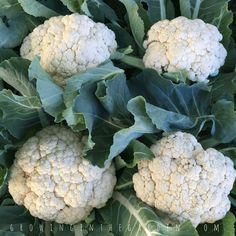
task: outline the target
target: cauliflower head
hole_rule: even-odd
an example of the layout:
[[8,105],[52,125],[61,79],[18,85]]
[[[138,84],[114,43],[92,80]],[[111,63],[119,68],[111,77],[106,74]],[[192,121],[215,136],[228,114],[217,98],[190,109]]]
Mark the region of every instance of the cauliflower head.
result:
[[144,47],[146,50],[143,60],[146,67],[156,69],[159,73],[166,72],[176,72],[182,70],[186,71],[190,80],[194,81],[208,83],[208,76],[214,76],[218,74],[220,68],[224,63],[227,53],[227,52],[220,42],[222,39],[222,35],[214,25],[208,24],[199,19],[191,20],[181,16],[169,21],[170,20],[163,20],[156,23],[149,29],[147,40],[144,41]]
[[21,57],[31,60],[36,56],[40,56],[42,66],[53,78],[57,84],[64,85],[66,79],[75,74],[88,68],[95,67],[109,58],[112,52],[116,51],[117,45],[114,32],[109,29],[102,23],[96,23],[85,15],[81,15],[76,13],[70,15],[53,17],[45,21],[44,24],[37,26],[24,40],[20,50]]
[[168,136],[164,137],[150,147],[155,156],[153,160],[143,160],[138,163],[138,172],[134,174],[133,178],[134,186],[137,195],[141,200],[163,212],[174,222],[178,222],[182,223],[186,220],[190,220],[194,226],[204,222],[212,223],[223,218],[230,208],[230,203],[228,196],[235,180],[236,174],[232,161],[217,150],[211,148],[204,150],[193,135],[181,132],[177,132]]
[[89,215],[93,208],[102,208],[112,195],[116,181],[114,165],[107,164],[104,168],[100,168],[89,163],[90,162],[82,157],[83,148],[85,144],[85,137],[79,136],[68,128],[59,126],[50,126],[38,132],[35,136],[28,139],[24,144],[16,153],[16,158],[12,167],[9,182],[9,191],[16,203],[25,206],[33,216],[49,221],[55,221],[59,223],[74,224],[84,219]]

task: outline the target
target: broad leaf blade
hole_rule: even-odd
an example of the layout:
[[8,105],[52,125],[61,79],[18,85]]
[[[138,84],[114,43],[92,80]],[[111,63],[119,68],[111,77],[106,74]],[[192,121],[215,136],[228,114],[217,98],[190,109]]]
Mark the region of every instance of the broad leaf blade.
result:
[[125,5],[129,19],[129,22],[132,33],[135,40],[142,52],[144,50],[143,47],[143,41],[145,34],[144,23],[142,19],[139,14],[139,7],[135,0],[118,0],[121,2]]
[[108,80],[119,74],[123,73],[123,70],[113,65],[112,62],[108,61],[107,63],[102,64],[95,68],[91,68],[85,71],[71,77],[67,82],[65,90],[63,95],[66,108],[63,112],[63,116],[67,122],[74,130],[78,130],[85,129],[85,123],[82,115],[77,113],[77,115],[73,110],[73,105],[75,101],[76,96],[78,96],[82,87],[86,84],[91,83],[96,83],[100,81],[107,80]]
[[83,86],[75,101],[74,111],[83,114],[85,118],[86,125],[90,133],[92,140],[95,144],[92,150],[87,153],[87,158],[91,160],[95,164],[102,166],[107,159],[109,160],[115,157],[126,148],[130,141],[141,136],[145,133],[151,133],[156,131],[156,130],[150,119],[145,112],[144,108],[145,104],[143,99],[138,97],[129,101],[130,98],[125,79],[123,76],[117,76],[110,80],[104,82],[107,90],[106,96],[101,96],[101,88],[95,84],[88,84]]
[[234,236],[235,234],[235,224],[236,220],[234,214],[231,212],[229,212],[223,219],[222,221],[224,232],[222,236]]
[[14,89],[18,91],[24,96],[35,96],[37,95],[36,90],[33,84],[29,81],[28,76],[28,70],[30,63],[31,62],[26,59],[20,58],[21,57],[15,58],[15,57],[8,60],[3,61],[0,65],[0,79],[4,80],[7,84],[11,85]]
[[[1,198],[6,194],[8,187],[8,183],[7,179],[9,171],[8,168],[5,167],[0,164],[0,198]],[[0,160],[2,157],[2,153],[1,155],[2,150],[0,150]],[[1,163],[1,159],[0,161]]]
[[5,179],[7,174],[7,171],[5,167],[4,169],[4,167],[0,165],[0,188]]
[[219,100],[224,99],[231,101],[234,101],[234,94],[236,82],[236,72],[232,72],[230,73],[221,73],[216,77],[212,80],[210,81],[209,85],[211,88],[212,98],[212,102],[215,102]]
[[15,236],[15,235],[19,236],[26,235],[30,235],[29,228],[29,224],[33,225],[35,220],[23,206],[14,205],[10,204],[12,205],[1,205],[0,208],[0,219],[1,217],[0,226],[0,234],[3,235],[7,235],[5,236],[11,235]]
[[36,97],[24,97],[15,95],[9,90],[2,90],[0,93],[0,125],[6,128],[13,136],[17,138],[21,138],[29,129],[36,126],[40,124],[40,119],[39,114],[41,111],[41,105],[39,99]]
[[121,129],[121,130],[114,134],[113,139],[113,143],[110,149],[110,154],[109,152],[108,160],[111,160],[123,151],[131,141],[140,137],[144,134],[159,132],[153,124],[151,120],[148,116],[146,112],[145,105],[145,99],[142,97],[137,97],[132,99],[128,102],[127,107],[128,111],[133,115],[134,119],[134,123],[131,127]]
[[41,23],[41,21],[25,13],[21,7],[17,0],[2,0],[0,4],[0,37],[1,39],[0,44],[0,48],[13,48],[19,45],[23,40],[28,33],[30,31],[36,26]]
[[0,127],[0,149],[4,149],[5,145],[13,143],[12,142],[12,137],[9,133],[5,128]]
[[222,67],[222,71],[227,72],[231,72],[235,70],[236,66],[236,45],[233,39],[231,38],[230,42],[227,49],[227,57],[226,57],[224,66]]
[[63,92],[62,88],[55,84],[52,80],[50,76],[43,70],[41,66],[38,58],[37,58],[32,61],[32,62],[29,68],[29,76],[30,80],[36,79],[36,88],[45,111],[52,116],[55,117],[55,121],[60,121],[61,119],[61,113],[62,113],[64,109]]
[[232,101],[223,100],[219,100],[213,106],[212,111],[215,117],[214,122],[215,120],[215,131],[214,136],[219,140],[224,143],[230,142],[231,141],[236,138],[236,115],[234,109],[235,109],[234,104]]
[[116,22],[118,19],[118,18],[115,11],[104,1],[102,0],[85,0],[81,6],[81,10],[85,12],[84,13],[91,17],[94,21],[99,22],[105,22],[105,19],[107,19],[112,22]]
[[9,171],[8,170],[11,165],[14,158],[14,150],[15,148],[13,144],[13,140],[15,141],[8,131],[5,129],[1,129],[0,132],[0,167],[1,171],[0,178],[0,199],[5,192],[6,192],[7,188],[7,179]]
[[43,17],[48,18],[59,15],[58,14],[58,13],[51,9],[47,7],[40,3],[40,1],[34,0],[18,0],[25,12],[33,16],[38,17]]
[[84,0],[59,0],[66,6],[67,6],[68,9],[72,12],[80,12],[82,4],[83,4]]
[[14,51],[10,49],[6,49],[0,48],[0,63],[5,60],[10,59],[12,57],[17,57],[18,55]]
[[102,166],[107,158],[109,152],[109,148],[112,143],[112,138],[113,134],[117,132],[117,130],[123,128],[113,123],[110,118],[108,113],[103,107],[95,95],[96,89],[96,84],[86,84],[80,91],[80,95],[76,97],[74,108],[74,112],[79,114],[83,114],[85,120],[86,126],[88,129],[92,138],[92,141],[96,144],[92,151],[87,154],[87,158],[91,160],[95,164]]
[[162,109],[166,111],[175,113],[176,114],[180,114],[184,117],[195,118],[200,117],[204,115],[210,114],[210,98],[211,98],[209,90],[205,87],[197,84],[190,86],[183,84],[175,84],[159,75],[155,70],[146,69],[135,77],[128,81],[128,85],[130,90],[133,97],[139,95],[143,96],[148,104],[155,106],[155,108],[149,105],[148,106],[150,110],[158,109]]
[[[129,90],[126,84],[126,78],[124,74],[120,74],[109,80],[104,80],[100,82],[97,86],[96,95],[105,109],[113,118],[114,119],[121,120],[121,122],[125,124],[128,119],[130,118],[130,114],[126,108],[127,104],[128,101],[132,98],[129,92]],[[129,121],[128,124],[130,124]]]
[[73,76],[67,81],[64,96],[65,102],[67,106],[71,106],[72,105],[75,98],[79,93],[80,90],[83,85],[87,83],[94,83],[111,78],[116,75],[124,72],[123,70],[113,65],[112,62],[108,61],[107,63],[104,63],[94,68],[90,68],[85,71],[80,73]]
[[7,27],[4,23],[0,17],[0,36],[1,38],[0,47],[5,48],[13,48],[21,43],[26,35],[27,35],[28,31],[27,25],[25,23],[25,19],[23,15],[19,15],[15,17],[8,20],[10,21],[8,21],[9,27]]

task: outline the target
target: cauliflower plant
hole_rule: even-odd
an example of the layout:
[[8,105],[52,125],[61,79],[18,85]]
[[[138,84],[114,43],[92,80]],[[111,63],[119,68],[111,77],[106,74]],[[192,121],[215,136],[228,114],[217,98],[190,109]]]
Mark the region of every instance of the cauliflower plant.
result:
[[96,23],[85,15],[81,15],[76,13],[70,15],[53,17],[37,27],[25,38],[20,50],[20,54],[24,58],[31,60],[36,56],[41,56],[41,65],[48,73],[52,75],[56,83],[60,85],[64,85],[67,78],[79,72],[91,67],[95,67],[109,58],[112,52],[116,51],[117,45],[114,32],[109,29],[102,23]]
[[223,218],[230,208],[230,203],[228,196],[235,180],[236,174],[232,161],[217,150],[211,148],[204,150],[193,135],[181,132],[177,132],[161,139],[150,147],[155,156],[153,160],[143,160],[138,163],[138,172],[133,176],[134,188],[138,197],[143,201],[152,206],[165,213],[173,220],[181,223],[190,219],[194,226],[205,222],[212,223]]
[[85,138],[77,135],[68,128],[57,126],[51,126],[42,130],[28,140],[16,153],[16,158],[12,168],[9,183],[9,191],[16,203],[25,206],[33,216],[49,221],[55,221],[59,223],[74,224],[84,219],[89,215],[93,208],[100,208],[104,206],[107,201],[112,195],[114,186],[116,182],[115,171],[114,166],[109,164],[102,168],[90,164],[88,160],[83,159],[83,149],[85,145]]
[[148,32],[148,38],[144,42],[144,47],[146,50],[143,60],[146,67],[154,69],[161,73],[164,72],[176,72],[180,70],[185,70],[187,73],[190,80],[201,82],[208,82],[208,76],[214,76],[218,74],[220,68],[224,63],[227,53],[227,52],[220,42],[222,39],[222,35],[214,25],[208,24],[199,19],[190,20],[182,16],[169,21],[170,20],[163,20],[154,24]]

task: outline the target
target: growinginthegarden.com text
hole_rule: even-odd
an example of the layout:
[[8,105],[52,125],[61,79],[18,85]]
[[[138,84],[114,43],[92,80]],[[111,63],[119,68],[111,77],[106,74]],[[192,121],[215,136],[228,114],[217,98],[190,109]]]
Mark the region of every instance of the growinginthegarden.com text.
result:
[[[82,224],[72,225],[68,225],[60,224],[54,225],[53,223],[49,223],[47,226],[44,224],[40,224],[36,226],[33,224],[20,224],[16,226],[17,225],[11,224],[9,227],[9,231],[14,232],[23,232],[27,231],[32,232],[36,230],[40,232],[50,231],[53,232],[57,231],[58,232],[70,231],[71,232],[77,231],[86,232],[95,232],[93,231],[100,232],[121,232],[125,231],[132,232],[137,230],[136,225],[131,226],[133,225],[129,224],[124,226],[122,226],[122,224],[115,225],[109,224],[88,224],[86,227]],[[163,226],[162,224],[156,223],[155,226],[152,222],[152,225],[147,225],[146,227],[150,232],[155,231],[160,232],[177,231],[177,232],[181,231],[181,226],[179,225],[171,226],[173,227]],[[212,232],[220,232],[221,228],[221,224],[204,224],[200,227],[202,227],[202,231],[207,232],[211,231]],[[139,231],[143,231],[142,227],[139,227]]]

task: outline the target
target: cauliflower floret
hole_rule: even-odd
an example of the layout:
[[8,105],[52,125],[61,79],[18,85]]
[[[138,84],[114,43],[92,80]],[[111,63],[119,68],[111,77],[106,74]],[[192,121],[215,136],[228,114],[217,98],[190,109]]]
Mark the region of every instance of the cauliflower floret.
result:
[[164,137],[151,146],[152,151],[155,156],[154,160],[143,160],[138,163],[138,172],[133,175],[134,188],[138,197],[143,201],[150,205],[155,207],[165,213],[175,222],[177,219],[180,223],[190,219],[194,226],[204,222],[212,223],[223,218],[230,208],[230,203],[228,196],[235,180],[236,174],[232,161],[217,150],[211,148],[204,150],[193,135],[181,132],[177,132],[168,136]]
[[114,32],[109,29],[102,23],[96,23],[85,15],[81,15],[76,13],[70,15],[53,17],[46,21],[41,25],[37,27],[25,38],[20,50],[21,57],[31,60],[33,60],[35,56],[41,56],[41,66],[53,77],[55,82],[60,85],[64,85],[66,81],[65,80],[71,76],[90,67],[95,67],[109,58],[112,52],[116,51],[117,45]]
[[166,72],[176,72],[180,70],[185,70],[188,74],[190,80],[194,81],[208,83],[208,76],[214,76],[218,74],[220,68],[224,63],[227,53],[227,52],[220,42],[222,40],[222,36],[218,30],[214,25],[208,24],[199,19],[191,20],[181,16],[170,21],[168,20],[159,21],[152,26],[148,32],[147,36],[147,40],[144,41],[144,47],[146,50],[143,60],[146,67],[156,69],[159,73]]
[[50,221],[55,221],[59,223],[73,224],[85,219],[94,208],[102,208],[112,195],[116,181],[114,164],[108,164],[103,168],[96,167],[82,157],[85,143],[84,137],[77,135],[68,128],[55,125],[45,128],[29,139],[25,143],[16,153],[16,158],[12,167],[9,182],[9,191],[17,204],[25,206],[33,216]]

